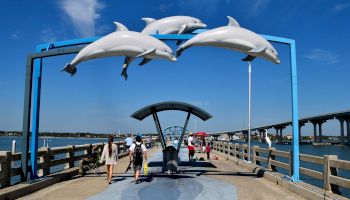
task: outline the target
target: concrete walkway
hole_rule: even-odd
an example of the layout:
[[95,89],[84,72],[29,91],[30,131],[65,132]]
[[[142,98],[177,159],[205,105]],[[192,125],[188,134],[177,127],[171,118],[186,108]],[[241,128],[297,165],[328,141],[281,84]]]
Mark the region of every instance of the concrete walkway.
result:
[[[220,157],[219,160],[198,161],[191,165],[188,164],[187,149],[183,148],[180,152],[180,156],[182,163],[179,174],[169,175],[161,173],[161,166],[162,154],[160,149],[151,149],[149,159],[149,177],[142,177],[142,182],[138,184],[133,183],[133,172],[124,173],[128,163],[128,158],[120,159],[114,170],[113,184],[109,185],[107,183],[105,174],[90,175],[83,177],[78,176],[71,180],[56,184],[47,188],[22,198],[23,199],[89,199],[93,200],[98,199],[142,199],[146,200],[167,199],[171,200],[194,199],[228,199],[232,200],[237,199],[304,199],[298,195],[290,192],[262,178],[257,178],[256,175]],[[205,157],[204,154],[197,154],[198,157]],[[101,170],[103,172],[104,166]]]

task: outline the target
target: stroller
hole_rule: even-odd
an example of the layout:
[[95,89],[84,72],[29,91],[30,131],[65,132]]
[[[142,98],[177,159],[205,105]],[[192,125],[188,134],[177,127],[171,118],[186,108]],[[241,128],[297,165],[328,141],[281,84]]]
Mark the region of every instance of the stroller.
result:
[[100,170],[100,168],[101,164],[99,163],[100,157],[100,153],[96,151],[97,149],[98,148],[94,148],[92,154],[88,155],[81,160],[79,166],[79,170],[80,174],[84,176],[84,175],[89,174],[99,174]]

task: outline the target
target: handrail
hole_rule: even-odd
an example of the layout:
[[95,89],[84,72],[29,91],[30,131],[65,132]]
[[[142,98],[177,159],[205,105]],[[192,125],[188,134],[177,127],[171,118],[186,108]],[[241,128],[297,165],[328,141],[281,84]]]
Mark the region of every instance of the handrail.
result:
[[[304,154],[300,154],[299,159],[304,162],[323,166],[323,171],[319,171],[312,169],[304,167],[300,167],[300,173],[306,176],[314,178],[323,181],[324,185],[324,189],[330,192],[339,194],[339,186],[350,189],[350,179],[338,175],[338,169],[346,170],[350,171],[350,161],[338,159],[336,155],[324,155],[323,157],[311,155]],[[283,151],[277,150],[273,148],[268,149],[257,146],[252,146],[251,151],[252,163],[261,166],[264,162],[267,169],[273,171],[278,171],[278,169],[283,169],[288,171],[288,175],[291,175],[293,163],[292,162],[292,151]],[[247,148],[246,144],[240,144],[236,143],[232,144],[225,142],[213,141],[213,150],[224,153],[237,159],[243,160],[247,160]],[[266,154],[268,156],[262,156],[262,154]]]
[[[37,168],[40,176],[48,176],[51,172],[51,168],[60,165],[65,165],[64,169],[67,169],[75,167],[75,161],[81,160],[85,156],[91,153],[93,147],[97,148],[99,153],[101,154],[103,149],[104,143],[94,143],[96,144],[71,145],[60,147],[46,148],[42,148],[38,150],[38,159]],[[11,185],[11,178],[15,176],[21,175],[21,166],[19,165],[15,166],[13,163],[21,160],[21,153],[13,153],[6,151],[0,151],[0,180],[1,188],[7,187]],[[118,146],[118,157],[120,158],[128,155],[128,152],[124,143],[122,142],[118,142],[114,143]]]

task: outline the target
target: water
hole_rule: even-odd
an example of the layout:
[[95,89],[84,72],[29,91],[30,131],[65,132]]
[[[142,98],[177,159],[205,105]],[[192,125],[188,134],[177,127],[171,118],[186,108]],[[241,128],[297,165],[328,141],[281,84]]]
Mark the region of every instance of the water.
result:
[[[337,155],[339,159],[346,160],[350,160],[350,146],[342,146],[338,145],[330,146],[320,146],[304,145],[300,145],[300,154],[305,154],[323,157],[325,155]],[[300,177],[303,181],[321,188],[323,188],[323,181],[306,176],[301,174]],[[303,167],[321,172],[323,172],[323,165],[319,165],[301,161],[299,166]],[[272,147],[276,148],[276,150],[287,151],[292,150],[292,145],[287,145],[272,143]],[[350,179],[350,171],[346,170],[338,170],[338,175],[345,178]],[[350,189],[340,187],[341,195],[350,198]],[[266,148],[269,146],[265,143],[252,141],[250,146],[256,145],[262,148]],[[288,175],[288,171],[277,167],[277,171],[283,174]],[[288,160],[285,158],[277,158],[276,160],[288,163]],[[267,157],[267,155],[261,154],[261,157]],[[244,142],[235,142],[233,143],[240,143],[247,144]],[[261,163],[261,165],[266,167],[265,163]]]
[[[44,143],[44,138],[48,141],[48,145],[50,148],[54,147],[58,147],[70,145],[74,145],[89,144],[107,142],[107,138],[53,138],[43,137],[45,138],[40,137],[38,141],[38,148],[42,147]],[[21,137],[0,137],[0,151],[11,151],[12,145],[12,141],[16,139],[16,146],[17,146],[16,150],[17,152],[21,152]]]

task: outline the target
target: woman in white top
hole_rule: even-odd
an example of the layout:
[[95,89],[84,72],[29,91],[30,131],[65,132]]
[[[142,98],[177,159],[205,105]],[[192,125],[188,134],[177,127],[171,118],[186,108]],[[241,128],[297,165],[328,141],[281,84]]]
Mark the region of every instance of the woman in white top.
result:
[[117,163],[118,155],[118,146],[115,144],[113,144],[113,137],[111,134],[108,138],[108,144],[105,145],[103,149],[102,155],[100,161],[100,163],[103,163],[104,160],[107,167],[107,171],[108,183],[111,184],[111,180],[113,171],[113,166]]

